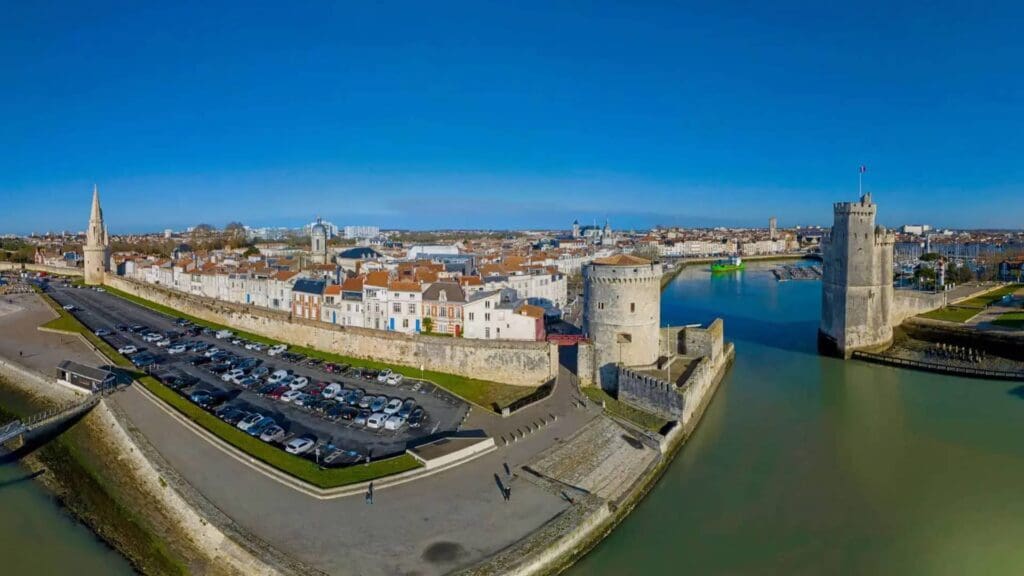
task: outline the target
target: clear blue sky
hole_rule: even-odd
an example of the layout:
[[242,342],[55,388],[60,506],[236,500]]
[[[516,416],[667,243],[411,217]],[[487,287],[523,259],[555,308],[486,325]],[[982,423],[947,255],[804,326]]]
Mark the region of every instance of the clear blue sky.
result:
[[919,221],[957,227],[1021,227],[1024,201],[1024,9],[1020,2],[835,3],[817,2],[424,2],[220,3],[207,0],[154,7],[151,2],[4,2],[0,17],[0,233],[85,228],[92,182],[98,182],[112,232],[180,227],[197,223],[298,224],[320,214],[336,222],[401,227],[550,227],[611,216],[613,226],[759,224],[775,213],[783,225],[830,222],[832,202],[857,196],[857,166],[867,164],[866,187],[874,192],[886,224]]

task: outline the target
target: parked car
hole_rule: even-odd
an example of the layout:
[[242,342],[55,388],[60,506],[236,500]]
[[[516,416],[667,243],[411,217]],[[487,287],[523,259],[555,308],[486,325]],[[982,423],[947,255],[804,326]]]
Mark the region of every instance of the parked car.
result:
[[391,369],[385,369],[378,374],[376,380],[380,383],[385,383],[392,373]]
[[240,379],[245,376],[245,371],[240,369],[235,368],[228,371],[221,375],[221,380],[225,382],[230,382],[235,381],[236,378]]
[[396,373],[392,373],[386,378],[386,383],[393,386],[397,385],[401,383],[403,379],[403,375]]
[[281,369],[273,372],[270,376],[267,381],[270,384],[279,384],[283,380],[290,375],[289,371]]
[[134,354],[139,351],[137,347],[131,344],[120,347],[117,352],[123,355]]
[[188,375],[179,375],[171,378],[166,384],[169,387],[175,390],[180,391],[199,382],[199,379]]
[[300,455],[310,451],[315,447],[316,441],[316,437],[308,434],[293,439],[286,443],[284,446],[285,451],[291,454]]
[[170,346],[172,342],[169,338],[164,338],[158,341],[154,344],[158,347],[163,348]]
[[136,367],[143,368],[150,366],[156,363],[156,357],[146,352],[142,352],[131,357],[131,361]]
[[107,329],[102,328],[95,330],[94,334],[99,337],[109,336],[111,333],[111,331]]
[[219,348],[213,347],[208,349],[203,353],[207,357],[212,357],[222,351]]
[[366,423],[366,427],[370,429],[380,429],[383,425],[388,416],[381,413],[374,413],[367,418]]
[[316,396],[307,392],[303,392],[294,400],[294,404],[300,406],[307,407],[311,407],[318,400]]
[[211,361],[210,359],[201,355],[191,357],[189,360],[189,364],[194,366],[198,366],[210,363]]
[[357,403],[359,408],[369,408],[371,403],[377,398],[372,395],[365,395],[360,397]]
[[255,350],[255,348],[260,345],[259,344],[254,342],[249,342],[244,345],[245,350]]
[[63,306],[63,309],[68,310],[66,311],[71,311],[75,310],[75,306],[71,304],[67,304]]
[[354,389],[346,392],[343,400],[346,404],[353,405],[357,405],[362,397],[366,394],[362,389]]
[[228,330],[220,330],[215,333],[215,338],[219,340],[229,338],[234,334]]
[[382,411],[387,404],[388,400],[387,396],[379,396],[374,398],[370,404],[369,409],[374,413]]
[[287,346],[283,344],[280,344],[273,346],[269,349],[267,353],[271,356],[275,356],[283,353],[287,350]]
[[384,428],[388,430],[398,430],[402,428],[406,423],[406,418],[396,414],[387,418],[384,423]]
[[418,407],[413,410],[409,416],[408,421],[410,428],[419,428],[425,420],[425,413],[422,407]]
[[246,431],[251,427],[259,422],[264,419],[264,416],[258,413],[253,413],[239,421],[236,426],[241,430]]
[[400,409],[397,414],[405,418],[408,418],[413,410],[415,409],[416,405],[415,401],[410,398],[404,401]]
[[359,410],[349,406],[343,406],[339,412],[339,418],[343,420],[351,421],[355,419],[359,414]]
[[342,392],[342,388],[341,384],[337,383],[331,383],[323,389],[322,394],[323,397],[329,399],[333,398],[338,395]]
[[210,349],[210,345],[202,341],[198,341],[192,345],[191,350],[192,352],[201,353],[206,351]]
[[263,417],[260,421],[250,427],[246,431],[250,436],[259,437],[268,429],[274,426],[277,426],[276,421],[270,417]]
[[128,326],[124,324],[118,324],[114,327],[117,331],[124,332],[129,330],[129,326]]
[[295,390],[299,390],[306,387],[309,382],[308,378],[301,376],[296,377],[288,384],[291,389]]
[[284,438],[286,431],[280,426],[275,424],[265,429],[259,436],[262,441],[267,442],[277,442]]
[[353,423],[357,425],[366,425],[367,421],[371,414],[369,410],[364,410],[359,411],[355,418],[353,419]]
[[184,353],[188,348],[183,344],[177,344],[168,348],[168,354],[175,355]]
[[151,332],[144,335],[142,339],[147,342],[152,343],[160,341],[164,339],[163,335],[155,332]]
[[304,393],[298,390],[289,390],[280,396],[280,400],[284,402],[291,402],[296,399]]
[[244,388],[250,388],[256,385],[260,381],[257,379],[250,375],[242,378],[237,381],[236,384]]
[[279,399],[287,392],[291,391],[288,386],[279,386],[267,394],[268,397],[275,399]]
[[250,373],[252,377],[257,379],[261,379],[265,377],[270,373],[270,369],[265,366],[259,366],[255,368]]
[[397,398],[390,400],[385,406],[382,410],[385,414],[390,415],[397,414],[402,407],[403,401]]

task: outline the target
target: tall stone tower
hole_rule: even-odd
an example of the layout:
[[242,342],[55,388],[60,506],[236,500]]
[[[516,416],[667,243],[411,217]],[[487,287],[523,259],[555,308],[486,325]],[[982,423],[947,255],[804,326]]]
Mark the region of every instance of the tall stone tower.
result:
[[316,222],[311,228],[311,244],[312,262],[319,265],[326,264],[328,260],[327,235],[327,230],[326,226],[322,224],[322,220],[318,217]]
[[572,224],[572,238],[579,238],[580,236],[580,225],[578,221],[579,220],[574,220]]
[[660,311],[662,264],[629,255],[617,255],[608,258],[598,259],[583,267],[584,289],[583,316],[583,332],[591,340],[593,373],[599,386],[606,391],[616,392],[618,384],[618,364],[633,367],[649,367],[657,364],[660,347]]
[[894,297],[893,280],[893,262],[894,234],[875,224],[877,208],[868,192],[857,202],[834,203],[834,223],[830,234],[822,243],[823,265],[821,321],[819,331],[819,350],[823,353],[849,358],[854,351],[884,348],[892,342],[891,311]]
[[84,253],[84,269],[85,283],[91,285],[103,284],[105,273],[110,270],[110,261],[109,240],[98,195],[98,187],[94,185],[91,213],[86,234],[86,243],[83,249]]
[[774,241],[778,239],[777,226],[777,219],[774,215],[769,218],[769,234],[770,240]]

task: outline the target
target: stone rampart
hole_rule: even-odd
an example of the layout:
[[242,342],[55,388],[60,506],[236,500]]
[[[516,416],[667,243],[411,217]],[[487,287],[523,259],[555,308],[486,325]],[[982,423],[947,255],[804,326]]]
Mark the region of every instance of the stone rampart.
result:
[[119,290],[202,319],[284,342],[357,358],[372,360],[516,385],[537,386],[556,377],[558,369],[558,347],[548,342],[535,342],[480,340],[413,335],[341,326],[315,321],[292,318],[287,313],[215,300],[107,274],[106,284]]
[[903,290],[897,290],[895,294],[891,311],[890,323],[893,327],[900,326],[906,319],[941,308],[947,304],[947,294],[943,292],[937,293]]
[[23,270],[35,272],[44,272],[50,274],[82,277],[84,273],[82,268],[60,267],[28,263],[24,264],[8,262],[0,262],[0,271],[11,270]]
[[684,398],[676,384],[654,376],[626,368],[620,367],[618,376],[619,386],[619,400],[668,420],[678,420],[682,417],[684,410]]

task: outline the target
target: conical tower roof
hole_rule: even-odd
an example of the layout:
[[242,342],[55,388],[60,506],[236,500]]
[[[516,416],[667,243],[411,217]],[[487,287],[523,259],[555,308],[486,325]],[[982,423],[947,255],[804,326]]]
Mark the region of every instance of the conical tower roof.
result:
[[98,191],[98,187],[95,183],[94,186],[92,204],[90,219],[90,221],[102,221],[103,217],[99,199]]

